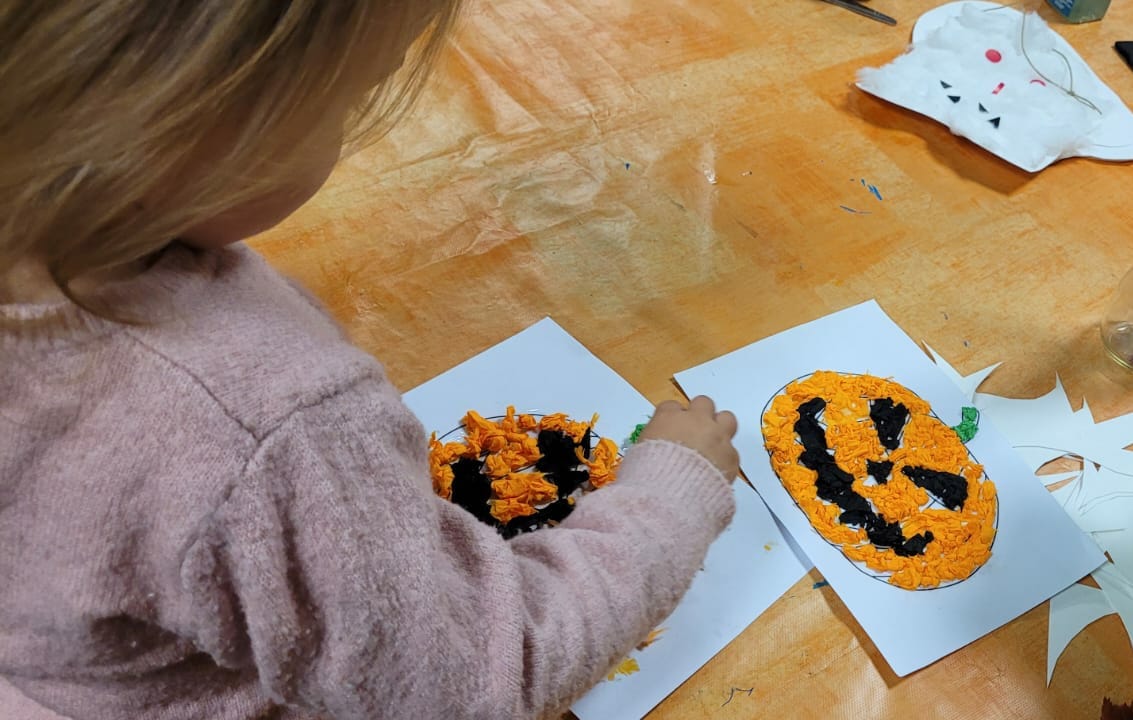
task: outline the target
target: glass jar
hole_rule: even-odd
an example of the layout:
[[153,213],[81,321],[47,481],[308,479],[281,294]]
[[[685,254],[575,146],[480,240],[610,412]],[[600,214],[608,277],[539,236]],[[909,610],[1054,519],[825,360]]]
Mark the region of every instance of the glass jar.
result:
[[1127,369],[1133,370],[1133,268],[1122,278],[1101,322],[1102,341],[1108,355],[1117,363]]

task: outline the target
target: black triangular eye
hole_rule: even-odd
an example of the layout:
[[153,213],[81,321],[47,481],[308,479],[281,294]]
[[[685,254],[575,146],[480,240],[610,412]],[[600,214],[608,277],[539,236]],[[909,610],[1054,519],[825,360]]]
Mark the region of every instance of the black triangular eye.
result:
[[999,128],[1000,126],[1000,117],[995,117],[997,118],[990,119],[989,121],[995,128]]
[[960,102],[961,98],[960,96],[955,96],[949,95],[948,98],[950,100],[955,104]]
[[947,89],[949,89],[953,86],[943,81],[940,82],[942,88]]
[[981,104],[978,105],[980,113],[986,113],[989,111]]

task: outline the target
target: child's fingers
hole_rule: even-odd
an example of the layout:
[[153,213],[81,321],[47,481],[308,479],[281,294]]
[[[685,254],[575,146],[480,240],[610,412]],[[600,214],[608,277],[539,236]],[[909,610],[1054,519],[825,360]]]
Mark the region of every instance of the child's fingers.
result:
[[734,414],[729,411],[722,411],[716,414],[716,422],[726,431],[729,438],[735,437],[738,429],[738,422]]
[[674,400],[666,400],[656,406],[654,416],[671,413],[677,411],[682,411],[684,408],[680,403]]
[[709,397],[701,395],[692,399],[689,406],[689,411],[698,412],[708,417],[714,417],[716,413],[714,401]]

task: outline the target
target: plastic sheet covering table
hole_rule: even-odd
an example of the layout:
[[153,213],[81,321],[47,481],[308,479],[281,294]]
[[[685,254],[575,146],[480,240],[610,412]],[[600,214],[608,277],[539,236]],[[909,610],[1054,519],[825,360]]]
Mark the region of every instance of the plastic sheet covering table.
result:
[[[905,48],[913,20],[932,3],[870,0],[901,23],[893,29],[816,0],[474,0],[419,107],[388,138],[345,160],[323,192],[286,224],[252,242],[277,268],[301,281],[326,303],[362,347],[381,358],[397,386],[407,390],[549,314],[655,402],[678,396],[672,374],[783,329],[874,297],[913,338],[925,340],[964,373],[1004,360],[985,391],[1029,398],[1049,390],[1059,372],[1071,397],[1086,397],[1099,420],[1133,410],[1133,380],[1106,364],[1096,323],[1110,292],[1133,261],[1133,206],[1129,167],[1082,160],[1062,161],[1036,176],[1019,171],[928,120],[867,96],[851,86],[857,68],[885,63]],[[1046,689],[1046,605],[905,680],[894,676],[829,587],[812,589],[816,576],[805,578],[649,716],[657,720],[696,718],[1098,718],[1103,696],[1133,702],[1133,653],[1115,615],[1096,622],[1071,644]],[[1104,22],[1072,27],[1041,11],[1119,95],[1133,102],[1133,77],[1111,46],[1133,32],[1133,3],[1115,3]]]

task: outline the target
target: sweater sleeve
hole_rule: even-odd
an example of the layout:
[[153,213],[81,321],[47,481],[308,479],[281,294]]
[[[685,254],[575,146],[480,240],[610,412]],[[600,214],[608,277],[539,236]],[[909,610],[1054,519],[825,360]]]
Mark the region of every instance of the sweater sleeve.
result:
[[584,498],[562,525],[504,541],[494,530],[431,492],[423,430],[387,383],[366,378],[334,396],[296,412],[262,442],[242,478],[189,551],[182,569],[182,582],[200,613],[195,633],[198,644],[224,666],[254,666],[264,691],[276,702],[348,720],[368,718],[475,718],[534,717],[562,711],[674,608],[700,566],[710,543],[727,526],[735,507],[725,478],[697,453],[669,442],[649,441],[628,451],[616,483]]

